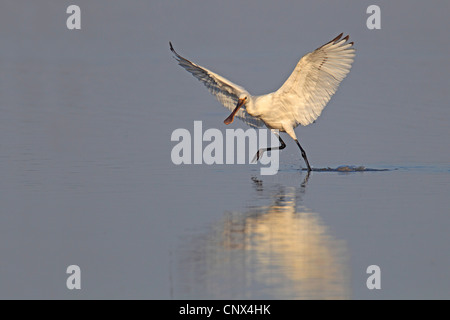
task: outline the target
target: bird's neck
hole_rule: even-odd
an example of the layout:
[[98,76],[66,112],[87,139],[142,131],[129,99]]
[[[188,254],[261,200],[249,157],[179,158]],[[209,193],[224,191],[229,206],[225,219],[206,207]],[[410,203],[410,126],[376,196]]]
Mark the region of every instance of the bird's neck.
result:
[[253,96],[247,104],[246,108],[248,113],[252,116],[257,117],[261,116],[264,111],[265,111],[267,107],[271,105],[273,97],[272,98],[273,93],[268,94],[259,96]]
[[257,97],[250,97],[246,104],[246,110],[248,114],[252,116],[256,116],[256,108],[255,101]]

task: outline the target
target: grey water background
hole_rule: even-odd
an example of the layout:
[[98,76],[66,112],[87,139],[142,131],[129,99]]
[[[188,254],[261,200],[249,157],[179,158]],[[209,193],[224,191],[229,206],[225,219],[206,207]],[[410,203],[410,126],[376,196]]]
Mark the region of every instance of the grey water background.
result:
[[[51,299],[180,299],[260,299],[391,299],[450,298],[450,228],[449,71],[450,42],[448,37],[450,4],[445,1],[392,1],[381,5],[381,30],[366,29],[368,1],[247,1],[184,1],[41,1],[2,1],[0,17],[0,298]],[[352,70],[315,124],[295,129],[313,167],[335,167],[346,164],[393,170],[385,172],[313,172],[309,177],[298,169],[303,163],[295,143],[286,137],[287,148],[280,154],[280,172],[274,176],[259,176],[259,165],[172,165],[170,134],[179,127],[193,131],[193,121],[202,119],[204,128],[226,129],[223,120],[229,115],[198,81],[177,65],[167,47],[170,39],[179,53],[247,88],[254,95],[276,90],[289,75],[300,57],[342,33],[349,33],[357,51]],[[66,8],[73,3],[81,7],[81,31],[71,31],[66,28]],[[66,267],[73,264],[81,266],[81,290],[66,289]],[[367,266],[378,265],[381,269],[381,290],[367,290]],[[236,120],[230,128],[247,128]]]

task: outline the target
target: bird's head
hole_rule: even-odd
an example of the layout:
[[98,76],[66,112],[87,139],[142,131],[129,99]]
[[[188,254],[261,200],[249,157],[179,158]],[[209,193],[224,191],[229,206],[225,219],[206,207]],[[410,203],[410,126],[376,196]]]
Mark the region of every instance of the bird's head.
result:
[[241,93],[239,96],[239,100],[247,101],[248,99],[248,94],[246,93]]
[[224,122],[227,125],[233,122],[234,118],[234,117],[241,107],[245,105],[247,103],[248,99],[248,94],[242,93],[239,96],[237,104],[235,108],[231,114],[230,115],[230,116],[225,119]]

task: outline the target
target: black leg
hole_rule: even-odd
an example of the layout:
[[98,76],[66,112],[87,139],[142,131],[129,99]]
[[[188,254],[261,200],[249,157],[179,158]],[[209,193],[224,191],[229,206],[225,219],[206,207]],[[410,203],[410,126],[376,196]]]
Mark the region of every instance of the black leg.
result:
[[302,147],[301,146],[298,140],[297,139],[295,140],[300,149],[302,156],[306,163],[308,170],[308,172],[312,170],[311,169],[309,162],[307,158],[306,153]]
[[254,162],[258,161],[265,151],[277,150],[281,150],[285,148],[286,146],[286,145],[279,135],[277,135],[281,144],[279,147],[273,147],[263,148],[259,149],[252,161],[253,162]]

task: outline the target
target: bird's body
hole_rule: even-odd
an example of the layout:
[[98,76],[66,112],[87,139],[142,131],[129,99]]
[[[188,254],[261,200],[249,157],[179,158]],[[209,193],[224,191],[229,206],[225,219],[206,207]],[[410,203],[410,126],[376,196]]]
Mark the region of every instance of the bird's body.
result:
[[[353,42],[347,42],[349,37],[340,35],[312,52],[307,54],[301,58],[291,75],[277,91],[265,95],[253,96],[244,88],[235,84],[219,75],[184,58],[177,53],[170,44],[171,51],[175,54],[179,64],[205,84],[212,94],[226,107],[233,112],[223,123],[230,124],[236,116],[251,126],[260,127],[264,125],[269,129],[285,132],[295,140],[300,149],[309,171],[311,170],[306,154],[298,141],[294,130],[299,124],[305,126],[315,121],[320,115],[323,109],[337,89],[340,83],[350,70],[354,55]],[[263,152],[275,149],[284,149],[285,145],[283,141],[278,135],[281,145],[277,147],[268,148],[259,150],[255,158],[259,158]]]

